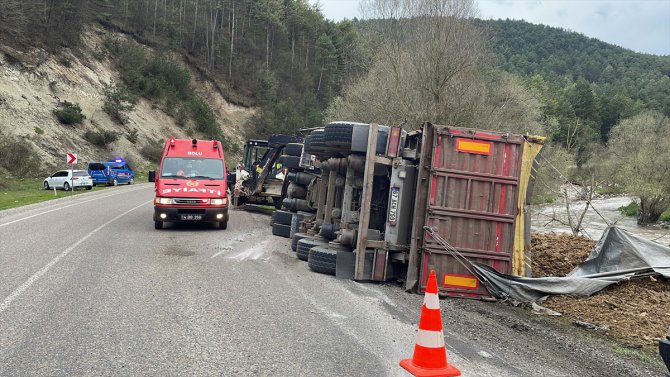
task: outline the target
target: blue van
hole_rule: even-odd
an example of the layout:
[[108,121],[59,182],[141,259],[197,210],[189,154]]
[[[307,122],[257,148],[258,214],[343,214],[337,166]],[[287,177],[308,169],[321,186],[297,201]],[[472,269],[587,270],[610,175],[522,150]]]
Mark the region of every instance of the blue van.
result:
[[105,185],[116,186],[122,183],[133,184],[134,182],[135,174],[128,164],[120,158],[112,161],[98,162],[90,162],[88,165],[88,174],[92,177],[94,185]]

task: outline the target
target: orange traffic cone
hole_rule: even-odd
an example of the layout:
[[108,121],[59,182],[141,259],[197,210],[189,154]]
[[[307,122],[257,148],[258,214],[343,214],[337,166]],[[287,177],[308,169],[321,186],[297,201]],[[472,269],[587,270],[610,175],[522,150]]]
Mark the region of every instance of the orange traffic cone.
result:
[[448,364],[445,344],[444,339],[436,276],[435,271],[431,270],[426,290],[419,324],[419,328],[415,344],[414,354],[412,359],[404,359],[400,361],[400,366],[415,376],[420,377],[436,377],[440,376],[445,377],[460,376],[462,372],[452,365]]

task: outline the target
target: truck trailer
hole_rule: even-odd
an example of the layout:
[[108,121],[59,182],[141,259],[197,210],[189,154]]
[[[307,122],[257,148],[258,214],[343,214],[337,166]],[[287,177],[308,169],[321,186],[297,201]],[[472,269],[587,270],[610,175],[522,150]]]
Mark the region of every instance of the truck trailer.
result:
[[[416,130],[406,131],[399,127],[347,122],[333,122],[307,135],[304,144],[304,151],[313,155],[320,168],[319,193],[313,207],[317,208],[316,219],[303,225],[301,232],[296,233],[298,256],[305,255],[312,270],[361,281],[379,281],[396,280],[402,282],[407,290],[424,292],[430,269],[437,272],[440,295],[487,299],[493,298],[468,267],[467,260],[487,264],[502,273],[530,277],[530,227],[528,207],[537,166],[536,159],[544,143],[544,137],[494,132],[467,128],[441,126],[425,123]],[[439,235],[439,241],[430,234]]]

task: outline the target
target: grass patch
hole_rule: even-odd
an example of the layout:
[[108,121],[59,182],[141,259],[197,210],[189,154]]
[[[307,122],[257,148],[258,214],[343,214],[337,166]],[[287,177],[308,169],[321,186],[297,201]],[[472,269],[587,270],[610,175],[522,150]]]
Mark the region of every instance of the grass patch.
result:
[[647,364],[654,365],[659,365],[659,360],[655,357],[646,352],[640,350],[627,347],[619,345],[614,345],[612,349],[616,353],[632,358],[637,359]]
[[619,195],[624,193],[622,189],[619,187],[608,185],[609,186],[596,187],[595,190],[594,190],[596,194],[605,196],[612,195]]
[[2,187],[0,187],[0,210],[8,209],[45,201],[74,195],[78,195],[82,193],[104,189],[107,187],[94,187],[93,190],[79,189],[72,191],[57,190],[55,196],[53,190],[45,190],[43,187],[43,178],[26,178],[24,179],[13,179],[4,181]]
[[638,205],[636,202],[632,202],[628,204],[628,205],[620,207],[618,209],[623,215],[628,216],[635,216],[637,215]]
[[531,204],[533,205],[548,204],[554,203],[556,198],[553,195],[545,193],[538,193],[540,194],[533,195],[531,199]]

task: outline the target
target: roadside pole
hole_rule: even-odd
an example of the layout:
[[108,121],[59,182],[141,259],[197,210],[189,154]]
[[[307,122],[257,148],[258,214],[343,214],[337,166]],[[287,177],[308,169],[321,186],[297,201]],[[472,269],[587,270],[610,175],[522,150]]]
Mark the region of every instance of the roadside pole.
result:
[[71,170],[70,174],[71,180],[69,184],[71,189],[72,193],[74,193],[74,175],[73,177],[74,171],[74,166],[77,162],[78,157],[76,153],[68,153],[67,152],[66,157],[67,164],[71,166]]

